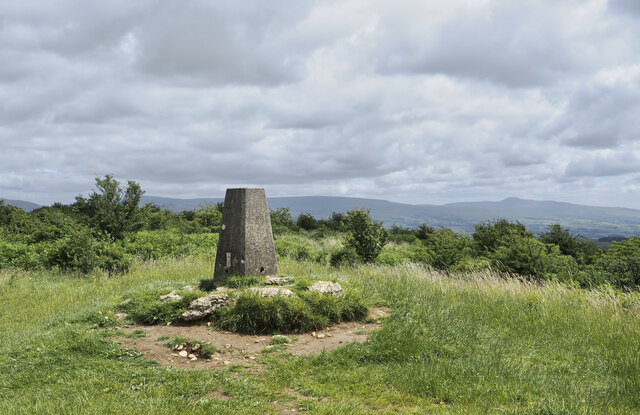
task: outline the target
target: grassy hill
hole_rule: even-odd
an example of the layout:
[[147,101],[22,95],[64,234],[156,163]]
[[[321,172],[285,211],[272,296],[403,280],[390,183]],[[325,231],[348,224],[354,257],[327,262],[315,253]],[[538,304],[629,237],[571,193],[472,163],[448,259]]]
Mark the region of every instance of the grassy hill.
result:
[[[513,221],[517,220],[524,224],[534,233],[544,232],[548,224],[559,223],[577,233],[590,238],[597,238],[612,235],[640,235],[640,210],[621,208],[597,207],[550,201],[539,201],[510,198],[497,202],[466,202],[441,205],[412,205],[373,199],[341,197],[309,196],[307,197],[276,197],[268,199],[269,208],[273,209],[288,207],[294,217],[301,213],[308,213],[317,218],[327,218],[333,212],[345,212],[354,208],[369,208],[373,218],[384,222],[385,226],[398,225],[408,227],[415,227],[423,223],[438,227],[449,227],[455,230],[469,233],[474,231],[473,225],[485,221],[498,218],[505,218]],[[201,199],[178,199],[143,196],[143,202],[151,202],[174,211],[197,209],[201,204],[221,202],[221,198]]]
[[331,268],[316,264],[280,259],[281,273],[306,280],[329,278],[360,292],[369,304],[390,307],[391,314],[365,343],[356,343],[314,356],[296,356],[283,352],[265,353],[257,359],[265,368],[257,373],[234,364],[217,370],[181,369],[160,365],[143,357],[134,346],[119,345],[109,334],[118,328],[99,328],[110,310],[133,292],[172,283],[193,284],[212,274],[212,261],[204,256],[139,263],[130,273],[114,277],[94,273],[89,279],[48,272],[24,272],[8,269],[0,271],[0,331],[3,335],[0,350],[0,414],[112,413],[116,414],[235,413],[251,414],[282,413],[284,408],[319,414],[423,413],[446,414],[482,413],[513,414],[624,414],[640,412],[640,306],[637,293],[621,293],[608,290],[590,291],[550,284],[544,286],[504,279],[494,274],[446,275],[413,265]]

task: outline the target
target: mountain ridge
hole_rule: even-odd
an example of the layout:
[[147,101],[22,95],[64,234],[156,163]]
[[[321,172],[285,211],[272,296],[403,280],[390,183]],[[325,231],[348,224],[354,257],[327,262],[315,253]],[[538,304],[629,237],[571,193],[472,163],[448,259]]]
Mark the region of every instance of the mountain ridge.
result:
[[[373,218],[382,222],[388,227],[395,225],[413,228],[425,223],[434,227],[448,227],[460,232],[470,233],[474,231],[474,225],[491,220],[502,218],[523,223],[534,233],[544,232],[550,224],[557,223],[569,228],[573,233],[592,238],[597,238],[615,235],[627,236],[640,234],[640,210],[628,208],[593,206],[547,200],[541,201],[511,197],[498,201],[457,202],[440,205],[430,204],[410,204],[394,202],[382,199],[334,196],[296,196],[292,197],[269,197],[268,202],[270,209],[288,208],[295,219],[300,213],[308,213],[319,219],[329,217],[332,212],[342,213],[355,208],[369,208]],[[187,199],[142,195],[141,204],[152,203],[175,212],[198,209],[202,204],[223,202],[223,198],[216,197]],[[20,207],[27,211],[31,211],[41,205],[26,201],[1,199],[8,204]]]

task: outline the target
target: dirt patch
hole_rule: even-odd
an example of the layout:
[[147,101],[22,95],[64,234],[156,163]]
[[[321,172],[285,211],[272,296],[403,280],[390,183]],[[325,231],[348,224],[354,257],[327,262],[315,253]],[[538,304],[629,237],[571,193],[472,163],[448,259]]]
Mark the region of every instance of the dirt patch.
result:
[[[276,352],[290,353],[296,355],[314,355],[326,350],[332,350],[348,343],[365,341],[370,331],[381,326],[378,322],[366,323],[344,322],[316,332],[287,335],[290,343],[278,343],[277,339],[272,342],[273,335],[244,335],[218,330],[204,323],[195,325],[173,326],[144,326],[136,325],[121,329],[125,334],[114,337],[125,348],[132,348],[139,351],[147,358],[155,360],[161,365],[189,369],[222,368],[234,365],[240,365],[252,371],[261,372],[263,368],[258,359],[263,353]],[[172,338],[178,335],[208,343],[220,350],[214,353],[207,359],[192,360],[178,355],[175,351],[164,345]],[[369,311],[369,319],[378,319],[389,315],[389,308],[374,308]],[[128,338],[136,330],[145,332],[144,337]]]

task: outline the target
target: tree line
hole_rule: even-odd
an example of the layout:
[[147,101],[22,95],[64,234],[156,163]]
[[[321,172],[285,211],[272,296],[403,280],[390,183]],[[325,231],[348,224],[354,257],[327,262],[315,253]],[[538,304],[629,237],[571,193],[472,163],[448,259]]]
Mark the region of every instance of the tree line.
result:
[[[414,229],[395,226],[385,230],[382,223],[373,220],[368,210],[354,209],[344,213],[333,213],[328,219],[317,219],[303,212],[294,221],[287,207],[271,211],[271,221],[279,254],[306,260],[324,261],[336,266],[363,263],[395,264],[408,261],[420,263],[449,272],[471,272],[486,269],[492,269],[523,278],[543,280],[557,280],[586,287],[608,284],[624,289],[637,289],[640,285],[640,238],[634,236],[622,241],[613,241],[610,249],[601,249],[592,241],[577,235],[558,224],[550,224],[546,232],[535,235],[520,223],[497,219],[475,225],[473,234],[462,234],[447,228],[436,228],[423,224]],[[103,178],[96,178],[95,189],[86,197],[78,195],[73,203],[41,207],[28,213],[0,201],[0,268],[49,269],[86,273],[99,268],[111,274],[128,270],[134,259],[149,260],[170,256],[194,254],[214,255],[222,216],[222,203],[204,205],[196,210],[175,213],[151,204],[140,205],[140,198],[144,192],[136,182],[130,180],[125,187],[108,174]],[[337,240],[326,255],[314,247],[312,241]]]

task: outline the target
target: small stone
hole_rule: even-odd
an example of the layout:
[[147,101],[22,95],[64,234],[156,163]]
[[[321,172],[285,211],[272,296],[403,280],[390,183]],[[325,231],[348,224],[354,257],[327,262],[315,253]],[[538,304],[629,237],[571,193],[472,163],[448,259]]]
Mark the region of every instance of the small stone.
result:
[[332,337],[332,334],[327,334],[327,337]]
[[163,302],[172,301],[177,301],[182,300],[182,296],[181,296],[174,290],[167,294],[159,297],[159,301]]
[[325,334],[318,334],[316,337],[319,339],[321,339],[325,338]]
[[197,357],[193,354],[191,353],[190,355],[189,353],[187,357],[192,360],[197,360]]
[[292,291],[288,289],[279,287],[252,287],[247,290],[252,293],[255,293],[262,297],[274,297],[280,295],[285,297],[289,297],[295,295]]
[[224,365],[229,365],[233,362],[228,361],[224,361]]
[[183,291],[187,291],[191,292],[194,291],[194,287],[190,285],[187,285],[183,287]]
[[313,338],[314,337],[318,336],[317,335],[315,331],[313,332],[312,333]]
[[172,353],[172,356],[179,357],[179,354],[175,353]]
[[249,356],[249,359],[252,360],[256,360],[256,357],[254,356]]
[[184,349],[185,346],[183,344],[179,344],[178,346],[177,344],[176,350],[180,350]]
[[181,320],[186,321],[192,321],[201,319],[212,314],[217,309],[226,306],[229,301],[228,295],[223,293],[214,293],[203,297],[199,298],[191,302],[184,313],[180,317]]
[[177,354],[181,357],[186,357],[188,356],[188,352],[186,350],[182,350]]
[[309,287],[309,291],[314,291],[322,293],[326,293],[335,296],[340,296],[344,294],[343,290],[340,284],[328,281],[317,281]]
[[253,342],[256,343],[260,343],[260,341],[261,340],[257,339]]
[[289,277],[270,277],[265,280],[265,284],[268,285],[283,285],[287,283],[291,280]]
[[191,348],[192,352],[200,350],[201,346],[201,344],[197,343]]

